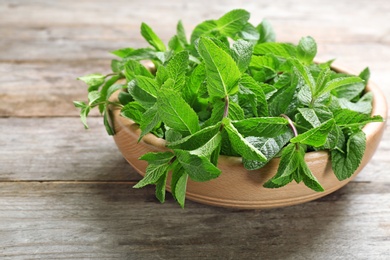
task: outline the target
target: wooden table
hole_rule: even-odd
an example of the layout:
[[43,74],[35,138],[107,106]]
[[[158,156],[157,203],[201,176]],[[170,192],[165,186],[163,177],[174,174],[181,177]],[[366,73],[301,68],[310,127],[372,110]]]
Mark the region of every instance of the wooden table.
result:
[[2,0],[0,9],[0,259],[259,259],[390,259],[390,129],[386,131],[382,142],[372,161],[349,185],[326,197],[303,205],[266,210],[237,210],[211,207],[188,201],[183,211],[169,195],[166,204],[160,205],[154,197],[154,187],[137,190],[131,188],[140,178],[121,156],[112,139],[106,134],[100,117],[89,118],[90,130],[85,131],[72,104],[73,100],[86,99],[86,87],[76,77],[93,72],[108,72],[111,56],[108,51],[129,46],[140,47],[146,44],[139,34],[140,22],[145,21],[167,42],[174,31],[177,20],[181,19],[189,32],[197,23],[205,19],[215,18],[234,8],[245,8],[252,13],[251,21],[256,24],[266,17],[278,32],[278,40],[297,43],[301,36],[312,35],[318,42],[318,57],[323,60],[338,58],[335,64],[348,67],[357,72],[369,66],[372,72],[372,79],[390,97],[390,2],[386,0],[359,1],[339,0],[334,2],[318,0],[292,1],[180,1],[168,0],[102,1],[82,0],[54,1]]

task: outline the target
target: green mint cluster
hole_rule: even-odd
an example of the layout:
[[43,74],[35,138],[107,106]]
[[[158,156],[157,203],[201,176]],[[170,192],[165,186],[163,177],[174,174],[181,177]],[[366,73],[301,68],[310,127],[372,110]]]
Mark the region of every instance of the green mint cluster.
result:
[[[243,166],[251,170],[259,169],[273,158],[280,157],[280,163],[276,174],[263,185],[268,188],[279,188],[291,182],[302,182],[308,187],[319,192],[324,190],[308,167],[304,159],[306,152],[321,150],[329,151],[333,170],[339,181],[349,178],[359,166],[365,150],[365,135],[361,127],[370,122],[378,122],[384,120],[379,116],[371,116],[372,104],[372,94],[363,92],[369,77],[369,69],[364,69],[358,77],[332,71],[330,62],[320,64],[312,62],[318,49],[313,37],[303,37],[297,45],[275,42],[275,35],[267,20],[255,26],[248,22],[250,15],[246,10],[232,10],[216,20],[208,20],[196,25],[188,42],[182,22],[177,23],[177,33],[170,40],[167,47],[148,25],[141,24],[141,34],[151,47],[137,49],[129,48],[121,49],[111,52],[119,58],[111,61],[112,73],[107,75],[93,74],[78,78],[89,85],[88,103],[74,102],[76,107],[80,108],[82,121],[87,128],[86,118],[91,108],[98,107],[104,118],[104,123],[109,134],[115,134],[110,124],[108,105],[121,106],[121,115],[138,123],[141,130],[140,141],[145,134],[151,133],[167,141],[168,152],[148,153],[139,158],[149,163],[144,178],[133,187],[138,188],[151,184],[156,184],[156,196],[162,203],[165,199],[165,190],[168,174],[171,173],[171,192],[180,205],[184,206],[187,178],[202,182],[217,178],[222,173],[217,164],[219,155],[237,156],[242,157]],[[118,102],[111,102],[109,98],[116,90],[121,90]],[[153,61],[155,70],[148,70],[141,61]]]

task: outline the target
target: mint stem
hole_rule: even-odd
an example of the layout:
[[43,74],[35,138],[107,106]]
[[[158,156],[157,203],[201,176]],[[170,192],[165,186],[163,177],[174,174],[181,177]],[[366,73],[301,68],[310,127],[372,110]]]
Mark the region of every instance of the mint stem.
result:
[[[295,126],[293,121],[286,115],[284,114],[279,115],[283,117],[286,119],[287,119],[289,125],[293,132],[294,136],[294,137],[298,136],[298,132]],[[295,146],[298,151],[299,148],[299,143],[296,143]]]
[[224,99],[225,103],[224,111],[223,118],[224,118],[228,117],[229,109],[229,97],[227,96],[226,95]]

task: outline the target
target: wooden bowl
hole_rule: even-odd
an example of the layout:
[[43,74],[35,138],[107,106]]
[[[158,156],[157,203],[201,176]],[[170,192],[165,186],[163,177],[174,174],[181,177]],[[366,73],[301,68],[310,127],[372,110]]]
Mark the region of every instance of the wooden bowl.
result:
[[[283,187],[275,189],[264,188],[262,185],[276,173],[279,162],[278,158],[273,159],[263,168],[253,171],[246,170],[243,166],[240,157],[220,156],[217,167],[223,171],[218,178],[207,182],[196,182],[188,179],[186,198],[201,203],[217,206],[247,209],[255,209],[287,206],[310,201],[322,197],[339,189],[353,179],[371,159],[382,137],[386,123],[368,123],[363,129],[367,139],[367,147],[361,164],[351,178],[341,181],[336,178],[332,170],[329,154],[324,151],[306,153],[305,159],[309,167],[325,190],[324,192],[316,192],[308,188],[302,183],[298,184],[293,182]],[[112,122],[116,132],[114,139],[121,153],[134,169],[144,176],[147,163],[137,159],[143,154],[153,151],[166,151],[165,141],[151,134],[146,135],[139,144],[137,141],[141,131],[136,123],[121,116],[119,108],[112,108],[113,115]],[[386,121],[387,115],[387,105],[384,95],[377,86],[370,82],[365,90],[372,92],[374,97],[372,115],[381,115]],[[351,74],[347,71],[334,66],[335,71]],[[167,190],[170,191],[170,179],[168,177]]]

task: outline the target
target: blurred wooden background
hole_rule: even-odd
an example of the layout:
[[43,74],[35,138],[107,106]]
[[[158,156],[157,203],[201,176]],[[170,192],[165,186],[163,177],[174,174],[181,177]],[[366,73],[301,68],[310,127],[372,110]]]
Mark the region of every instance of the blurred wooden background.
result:
[[106,134],[100,117],[89,118],[90,130],[84,130],[72,101],[85,99],[87,91],[84,85],[75,79],[79,76],[94,72],[109,73],[111,56],[108,51],[124,47],[141,47],[147,45],[138,32],[141,22],[148,23],[165,42],[174,34],[176,23],[181,18],[188,33],[202,20],[217,18],[233,8],[244,8],[252,13],[251,20],[255,25],[264,18],[268,19],[276,31],[278,40],[297,43],[302,36],[311,35],[316,39],[318,46],[318,59],[325,60],[337,58],[335,64],[360,72],[369,65],[374,80],[390,98],[390,2],[386,0],[290,1],[210,1],[148,0],[114,1],[70,0],[65,1],[31,0],[1,0],[0,11],[0,259],[279,259],[390,259],[390,130],[386,130],[383,140],[371,163],[350,184],[333,194],[317,201],[291,207],[267,210],[236,210],[211,207],[187,201],[185,210],[180,209],[170,196],[165,204],[161,205],[155,200],[153,187],[136,190],[131,188],[140,178],[121,156],[112,139]]

